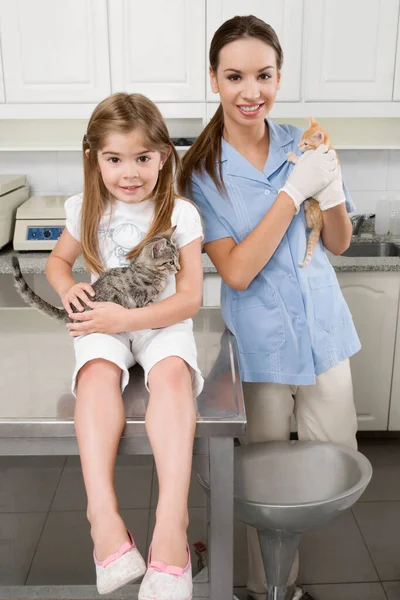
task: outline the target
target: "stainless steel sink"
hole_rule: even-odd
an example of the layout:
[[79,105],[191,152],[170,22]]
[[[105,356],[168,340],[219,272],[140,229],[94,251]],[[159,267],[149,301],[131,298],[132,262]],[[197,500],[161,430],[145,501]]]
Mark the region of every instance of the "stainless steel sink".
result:
[[400,256],[400,246],[397,245],[391,242],[373,242],[369,243],[365,242],[353,242],[350,246],[342,255],[348,257],[387,257]]

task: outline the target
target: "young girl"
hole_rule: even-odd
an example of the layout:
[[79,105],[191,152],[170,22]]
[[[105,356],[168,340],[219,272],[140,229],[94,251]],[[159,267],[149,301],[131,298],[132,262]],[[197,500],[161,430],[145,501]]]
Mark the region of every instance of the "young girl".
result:
[[[180,186],[200,207],[204,221],[206,250],[222,278],[221,307],[226,324],[235,335],[238,343],[248,422],[248,441],[253,442],[289,439],[291,418],[294,410],[300,440],[330,441],[356,448],[356,421],[349,357],[360,349],[360,345],[351,316],[324,248],[338,255],[348,247],[351,237],[351,224],[346,211],[354,208],[346,199],[335,154],[323,147],[305,153],[294,167],[287,160],[287,153],[293,151],[300,155],[298,144],[302,131],[290,125],[278,125],[266,118],[273,106],[279,86],[283,55],[277,36],[270,26],[253,16],[229,19],[215,32],[210,49],[210,78],[213,91],[219,93],[221,103],[215,115],[184,158]],[[302,202],[311,196],[319,201],[323,214],[322,240],[315,251],[310,265],[302,269],[298,267],[306,249],[306,227]],[[249,593],[255,600],[265,598],[265,576],[255,530],[249,531]],[[302,597],[302,591],[297,589],[296,598]],[[292,579],[297,575],[295,564]]]
[[[119,440],[125,425],[124,407],[121,394],[128,381],[130,368],[136,361],[142,365],[150,395],[146,416],[146,427],[154,455],[160,488],[155,527],[147,571],[140,588],[139,600],[190,600],[192,596],[191,564],[186,535],[188,523],[187,498],[191,471],[192,451],[196,419],[194,399],[200,392],[204,383],[199,371],[191,318],[199,310],[202,295],[201,222],[197,209],[189,202],[177,197],[173,188],[173,173],[178,167],[179,161],[161,114],[153,103],[140,94],[114,94],[99,104],[91,116],[83,144],[84,176],[84,193],[66,200],[66,228],[48,260],[46,270],[47,277],[75,322],[66,326],[74,339],[76,365],[73,377],[73,391],[76,395],[75,425],[88,501],[87,514],[93,539],[98,592],[107,594],[142,576],[147,569],[119,513],[113,482],[113,474]],[[179,249],[180,269],[154,303],[144,308],[126,309],[114,303],[96,303],[91,284],[74,282],[71,268],[80,252],[93,278],[107,268],[125,265],[151,237],[175,225],[174,241]],[[72,314],[71,305],[83,311],[83,303],[93,310]]]

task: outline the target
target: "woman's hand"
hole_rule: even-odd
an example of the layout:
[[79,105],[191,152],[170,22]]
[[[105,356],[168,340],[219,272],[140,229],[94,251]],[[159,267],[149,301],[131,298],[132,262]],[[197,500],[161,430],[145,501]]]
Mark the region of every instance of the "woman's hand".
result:
[[61,300],[64,307],[70,317],[74,314],[71,307],[73,306],[79,311],[83,311],[84,309],[83,303],[89,306],[90,299],[89,296],[95,297],[95,293],[93,287],[88,283],[83,282],[81,283],[77,283],[68,288],[65,292],[60,295]]
[[335,150],[327,151],[327,146],[321,145],[315,150],[311,150],[304,153],[299,159],[281,191],[289,195],[293,200],[296,207],[296,212],[298,212],[303,201],[308,198],[312,197],[324,188],[337,176],[338,164]]
[[75,322],[65,325],[69,330],[70,336],[75,337],[92,333],[100,333],[113,334],[123,332],[127,330],[128,317],[130,310],[123,307],[118,304],[110,302],[99,302],[99,303],[88,301],[87,303],[91,310],[80,313],[74,313],[71,317]]
[[324,211],[344,203],[346,199],[345,194],[343,189],[343,185],[340,166],[339,165],[335,178],[324,188],[319,192],[312,197],[319,202],[320,207],[322,211]]

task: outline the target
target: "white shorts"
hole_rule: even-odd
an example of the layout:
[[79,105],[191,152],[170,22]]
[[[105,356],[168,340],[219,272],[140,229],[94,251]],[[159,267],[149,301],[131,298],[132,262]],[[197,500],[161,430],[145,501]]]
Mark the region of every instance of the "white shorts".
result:
[[114,334],[108,334],[96,333],[80,336],[74,339],[74,345],[76,362],[72,380],[72,393],[76,395],[76,380],[79,370],[89,361],[100,358],[107,360],[119,366],[122,371],[121,380],[121,393],[129,382],[129,368],[136,363],[140,364],[144,370],[145,382],[147,389],[148,375],[152,367],[163,359],[173,356],[177,356],[183,359],[191,368],[193,394],[196,398],[202,390],[204,381],[197,364],[197,350],[193,332],[193,321],[189,319],[168,327],[157,329],[148,329],[139,331]]

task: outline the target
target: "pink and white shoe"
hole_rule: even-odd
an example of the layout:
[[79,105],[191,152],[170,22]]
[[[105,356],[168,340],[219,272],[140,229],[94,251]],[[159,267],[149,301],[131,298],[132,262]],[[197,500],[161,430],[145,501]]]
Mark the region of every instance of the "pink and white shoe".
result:
[[144,575],[146,568],[145,562],[141,555],[137,549],[131,533],[128,531],[130,541],[123,544],[118,550],[102,561],[97,560],[94,551],[93,554],[96,570],[97,582],[97,589],[99,594],[109,594],[131,582],[135,581]]
[[151,546],[149,552],[148,569],[140,587],[138,600],[192,600],[193,594],[192,571],[189,547],[187,547],[188,560],[187,565],[183,568],[167,565],[165,563],[151,560]]

